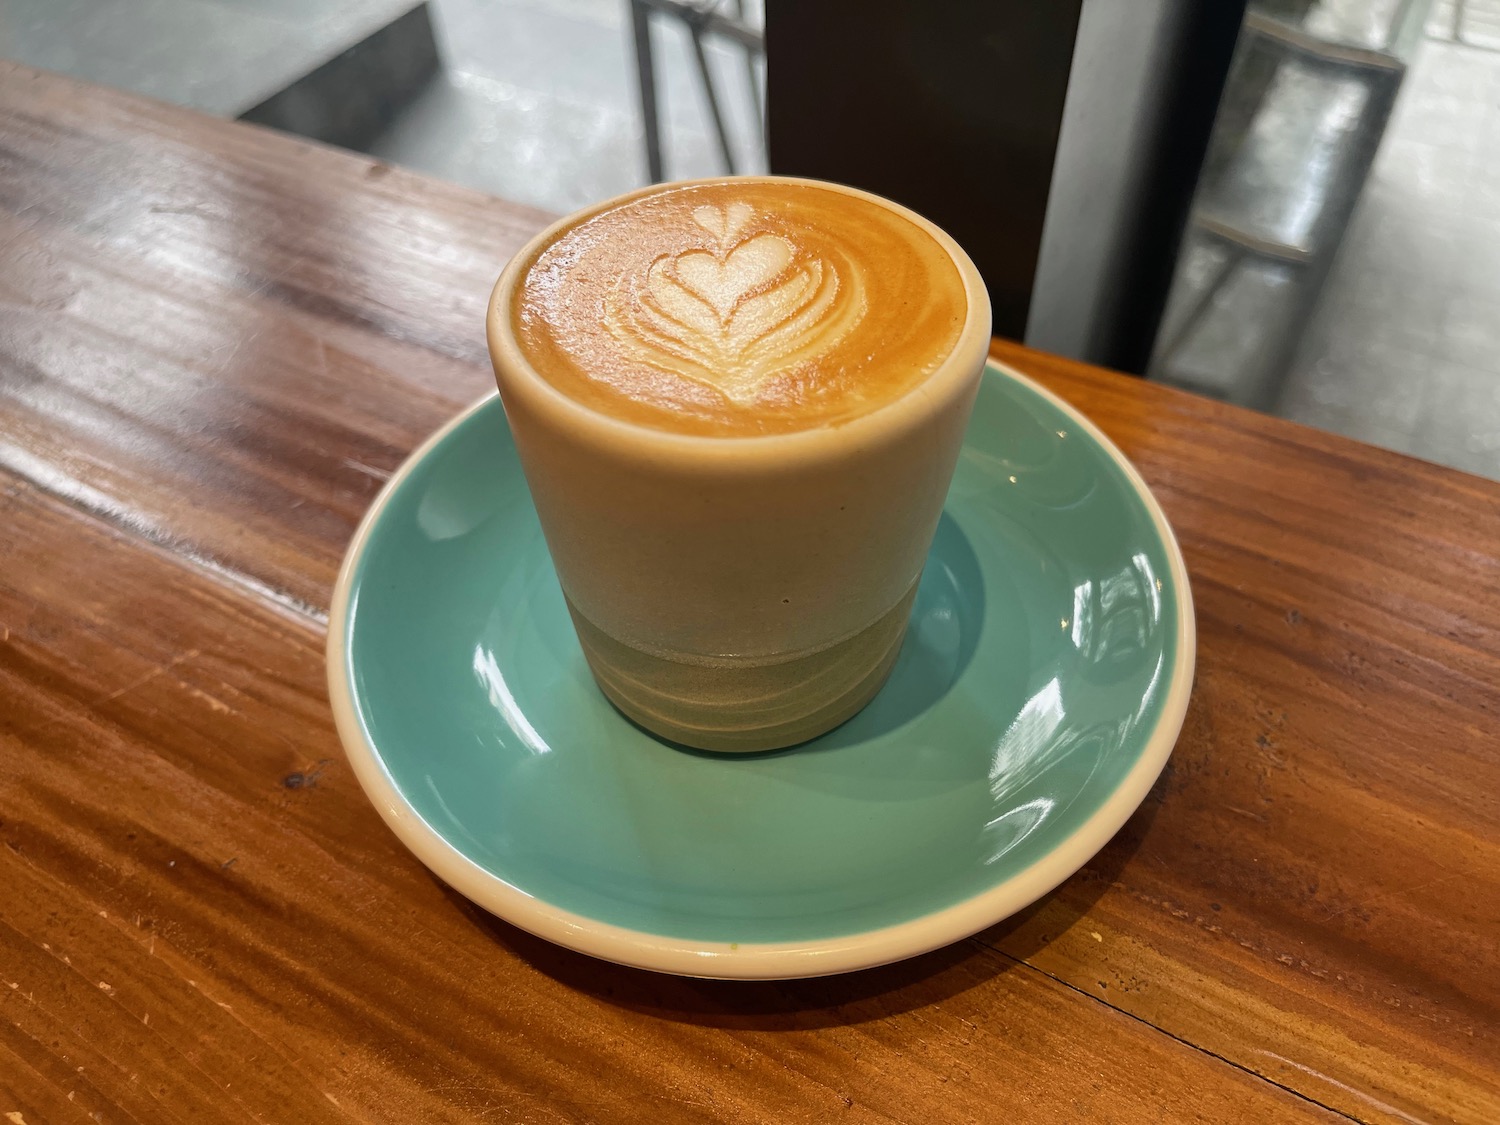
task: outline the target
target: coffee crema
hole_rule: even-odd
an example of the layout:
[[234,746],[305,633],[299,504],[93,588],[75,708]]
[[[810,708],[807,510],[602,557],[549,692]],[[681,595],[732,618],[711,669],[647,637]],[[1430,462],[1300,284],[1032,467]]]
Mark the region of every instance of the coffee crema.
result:
[[599,413],[654,428],[693,434],[739,436],[781,433],[840,424],[898,399],[932,374],[953,351],[969,309],[963,281],[947,250],[926,230],[894,210],[856,195],[810,184],[749,180],[664,188],[586,217],[539,250],[515,289],[510,311],[518,344],[531,366],[558,390]]

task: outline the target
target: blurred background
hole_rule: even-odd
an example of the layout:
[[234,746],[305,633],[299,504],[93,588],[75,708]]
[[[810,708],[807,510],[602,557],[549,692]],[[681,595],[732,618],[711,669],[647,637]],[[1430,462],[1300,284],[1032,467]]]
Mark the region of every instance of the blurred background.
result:
[[769,170],[843,180],[881,192],[926,212],[972,250],[995,296],[999,334],[1500,479],[1500,0],[1011,0],[832,0],[816,5],[777,0],[133,0],[0,0],[0,56],[299,134],[558,213],[654,180]]

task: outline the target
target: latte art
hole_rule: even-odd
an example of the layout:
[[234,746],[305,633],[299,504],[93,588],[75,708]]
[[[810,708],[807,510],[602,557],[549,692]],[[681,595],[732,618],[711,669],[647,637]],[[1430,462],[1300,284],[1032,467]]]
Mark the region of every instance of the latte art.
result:
[[854,268],[846,268],[847,278],[830,262],[803,253],[782,235],[763,233],[739,238],[754,212],[750,205],[737,201],[723,208],[705,204],[692,211],[693,221],[711,237],[709,246],[655,259],[643,278],[623,278],[606,300],[605,323],[624,351],[647,363],[716,388],[736,404],[751,404],[767,381],[834,348],[864,316],[867,306],[863,285]]
[[894,209],[805,181],[731,180],[658,189],[582,218],[537,252],[513,298],[513,325],[523,352],[544,379],[588,407],[640,424],[691,433],[750,436],[832,425],[881,407],[925,379],[951,352],[967,314],[966,291],[949,254],[932,235]]

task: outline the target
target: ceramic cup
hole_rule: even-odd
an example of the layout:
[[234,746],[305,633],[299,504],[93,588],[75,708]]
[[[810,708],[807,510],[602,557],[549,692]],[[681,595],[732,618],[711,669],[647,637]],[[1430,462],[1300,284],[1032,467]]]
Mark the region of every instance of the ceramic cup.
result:
[[893,401],[836,426],[749,437],[674,433],[609,416],[566,395],[535,370],[519,345],[512,300],[530,265],[548,245],[589,216],[646,193],[631,193],[567,218],[537,236],[505,267],[491,298],[486,332],[499,390],[546,540],[587,661],[601,690],[628,718],[657,735],[688,746],[717,751],[759,751],[805,742],[851,717],[875,695],[895,662],[985,363],[990,335],[990,302],[981,278],[966,253],[943,231],[903,207],[853,189],[817,184],[879,203],[927,231],[951,257],[966,290],[967,315],[952,349],[927,379]]

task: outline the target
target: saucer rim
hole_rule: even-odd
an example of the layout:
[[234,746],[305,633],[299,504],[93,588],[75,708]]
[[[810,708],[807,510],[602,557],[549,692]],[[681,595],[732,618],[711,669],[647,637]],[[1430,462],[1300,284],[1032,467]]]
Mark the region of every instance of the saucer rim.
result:
[[353,655],[348,630],[351,593],[370,538],[398,487],[455,431],[498,396],[494,391],[461,411],[420,444],[388,479],[361,520],[342,561],[330,605],[325,660],[329,694],[336,727],[352,771],[388,827],[413,854],[448,885],[493,914],[537,936],[582,953],[637,968],[703,978],[765,980],[811,977],[869,968],[916,956],[967,938],[1029,906],[1082,868],[1118,831],[1141,804],[1171,755],[1185,719],[1196,667],[1196,622],[1188,575],[1178,541],[1154,494],[1134,466],[1101,430],[1070,403],[1011,366],[988,357],[987,370],[1016,382],[1054,405],[1089,435],[1116,465],[1145,508],[1168,556],[1177,612],[1177,647],[1162,708],[1138,758],[1095,812],[1048,853],[1014,875],[962,901],[892,925],[828,938],[768,943],[695,940],[622,927],[557,907],[515,886],[473,861],[423,818],[401,793],[355,707]]

